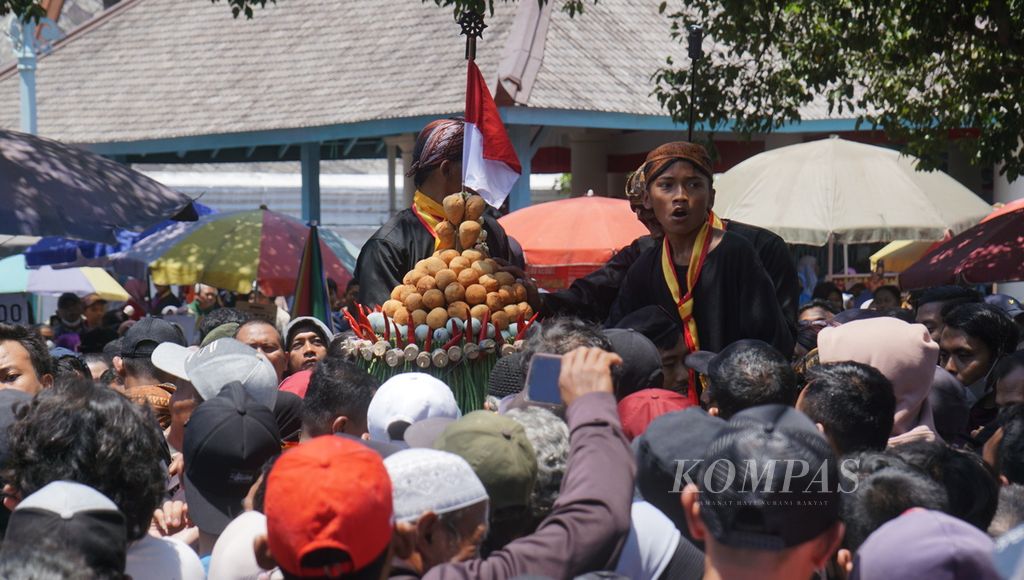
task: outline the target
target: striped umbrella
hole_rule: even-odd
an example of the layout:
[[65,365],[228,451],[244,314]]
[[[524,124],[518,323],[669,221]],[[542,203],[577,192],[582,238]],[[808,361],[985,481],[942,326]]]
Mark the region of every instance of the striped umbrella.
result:
[[[159,255],[148,255],[143,258],[149,265],[153,283],[163,285],[203,283],[219,288],[242,293],[250,292],[257,281],[265,295],[284,296],[293,294],[305,245],[309,236],[309,228],[299,220],[286,215],[262,208],[257,210],[215,214],[201,217],[198,222],[185,227],[180,238],[154,240],[153,248],[143,242],[125,253],[125,260],[148,250],[158,249]],[[344,288],[352,275],[325,243],[319,241],[324,273]]]
[[295,284],[294,301],[291,314],[293,319],[302,316],[309,316],[322,320],[333,332],[333,326],[329,296],[323,264],[320,239],[317,226],[310,226],[299,269],[299,273]]

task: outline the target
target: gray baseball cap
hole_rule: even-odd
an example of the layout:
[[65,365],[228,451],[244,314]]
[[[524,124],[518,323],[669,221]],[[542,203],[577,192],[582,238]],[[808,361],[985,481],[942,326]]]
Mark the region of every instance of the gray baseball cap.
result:
[[248,394],[256,401],[273,410],[278,392],[277,376],[273,366],[254,349],[233,338],[221,338],[196,351],[171,343],[163,343],[152,353],[152,362],[158,368],[174,376],[191,382],[205,402],[217,396],[225,385],[232,382],[240,382]]

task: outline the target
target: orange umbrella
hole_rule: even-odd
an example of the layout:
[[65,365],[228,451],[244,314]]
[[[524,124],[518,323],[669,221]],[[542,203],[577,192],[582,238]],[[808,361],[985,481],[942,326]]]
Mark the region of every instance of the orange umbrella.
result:
[[1024,207],[1024,197],[1005,204],[994,211],[981,220],[981,224],[1001,215],[1007,214]]
[[529,273],[537,279],[542,288],[555,289],[567,287],[574,280],[592,272],[607,262],[617,251],[649,233],[636,217],[626,200],[601,197],[579,197],[539,204],[513,212],[499,220],[506,232],[517,240],[523,248]]

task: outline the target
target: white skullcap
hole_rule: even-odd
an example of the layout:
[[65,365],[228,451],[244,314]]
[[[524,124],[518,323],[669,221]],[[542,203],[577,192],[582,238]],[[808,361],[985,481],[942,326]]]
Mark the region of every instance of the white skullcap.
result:
[[404,444],[404,440],[390,438],[388,431],[390,426],[394,423],[402,421],[411,425],[426,418],[443,417],[455,419],[461,416],[452,391],[446,384],[431,375],[423,373],[404,373],[395,376],[388,380],[377,390],[369,405],[367,412],[368,429],[371,440]]
[[468,462],[458,455],[433,449],[408,449],[392,454],[383,460],[392,483],[394,516],[396,521],[415,521],[425,512],[430,511],[438,515],[453,512],[488,500],[488,493]]

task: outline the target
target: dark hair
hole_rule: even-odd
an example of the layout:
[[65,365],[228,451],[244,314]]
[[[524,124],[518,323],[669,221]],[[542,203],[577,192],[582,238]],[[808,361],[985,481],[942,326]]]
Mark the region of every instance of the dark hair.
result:
[[842,294],[841,290],[834,283],[828,282],[819,282],[814,288],[812,292],[812,299],[817,299],[828,300],[829,296],[834,293]]
[[901,291],[897,286],[893,285],[884,285],[875,289],[873,296],[877,297],[880,292],[888,292],[895,298],[898,303],[901,302]]
[[791,406],[795,403],[798,393],[798,382],[796,373],[785,358],[774,349],[765,345],[768,348],[750,348],[733,351],[725,361],[715,367],[710,367],[707,394],[712,404],[718,408],[720,417],[727,420],[740,411],[760,405],[777,404]]
[[235,339],[243,329],[248,327],[261,325],[268,326],[274,329],[279,339],[279,343],[282,349],[284,349],[284,339],[274,323],[261,318],[251,318],[241,323],[240,323],[234,334]]
[[600,328],[579,318],[568,316],[564,316],[545,320],[539,331],[531,335],[526,342],[523,358],[524,368],[528,368],[533,355],[539,353],[563,355],[580,347],[595,347],[613,353],[613,347]]
[[39,379],[45,375],[54,373],[54,362],[43,340],[38,334],[30,332],[21,326],[0,323],[0,343],[7,341],[17,342],[29,353],[30,361]]
[[907,466],[886,466],[861,478],[852,492],[841,494],[842,518],[846,526],[844,547],[855,552],[871,534],[887,522],[894,519],[907,510],[915,507],[943,511],[948,511],[947,491],[939,484],[917,469]]
[[252,316],[235,308],[222,307],[214,310],[202,317],[198,328],[201,336],[204,337],[219,326],[230,323],[236,323],[240,325],[252,319]]
[[154,380],[160,383],[168,383],[173,382],[173,377],[167,373],[157,368],[149,357],[138,358],[136,357],[126,357],[122,359],[124,376],[129,377],[133,377],[145,380]]
[[1024,484],[1024,404],[1014,404],[1001,411],[1002,419],[1003,437],[998,448],[998,459],[996,467],[1000,475],[1005,476],[1010,483]]
[[99,382],[102,386],[108,386],[113,383],[123,386],[124,382],[123,378],[119,375],[113,367],[110,367],[101,374]]
[[268,478],[270,471],[281,456],[280,452],[267,459],[261,468],[261,473],[258,487],[253,495],[253,510],[260,513],[265,513],[265,501]]
[[68,376],[91,380],[91,373],[87,365],[80,357],[73,355],[65,355],[56,359],[54,366],[54,378],[57,379]]
[[909,464],[921,470],[946,488],[949,502],[948,513],[973,525],[982,531],[986,531],[995,513],[998,502],[998,481],[992,469],[975,453],[957,450],[941,443],[920,441],[905,444],[890,448],[888,452],[899,456]]
[[938,302],[944,303],[943,310],[953,308],[962,304],[971,303],[978,303],[982,302],[982,296],[976,291],[967,287],[949,285],[930,288],[923,291],[912,301],[916,309],[926,304]]
[[956,307],[943,315],[944,322],[947,328],[959,330],[983,342],[991,352],[993,361],[1004,355],[1015,352],[1019,338],[1019,330],[1015,322],[1002,310],[992,305],[981,303],[968,303]]
[[332,422],[339,416],[345,415],[351,420],[364,424],[370,402],[380,384],[374,377],[354,364],[339,358],[328,357],[319,362],[312,374],[302,406],[303,431],[311,438],[332,433]]
[[825,310],[834,315],[839,313],[838,309],[834,305],[834,304],[826,299],[816,298],[801,306],[798,311],[798,316],[808,310],[815,308],[820,308]]
[[862,450],[884,450],[893,428],[896,401],[892,384],[882,373],[873,367],[862,363],[848,361],[818,365],[808,371],[808,383],[804,390],[801,401],[801,410],[814,421],[823,425],[827,436],[839,455]]
[[338,289],[338,285],[336,281],[331,278],[327,278],[327,286],[329,291],[332,292],[337,293]]
[[82,299],[73,293],[67,292],[60,295],[58,299],[57,306],[58,309],[65,309],[76,304],[82,304]]
[[16,422],[9,428],[10,452],[6,479],[25,497],[54,481],[67,480],[91,486],[111,499],[125,515],[129,542],[141,538],[147,533],[153,513],[164,495],[166,471],[161,462],[162,434],[154,417],[147,407],[134,404],[120,393],[85,380],[75,380],[60,383],[39,393],[31,403],[18,408]]

